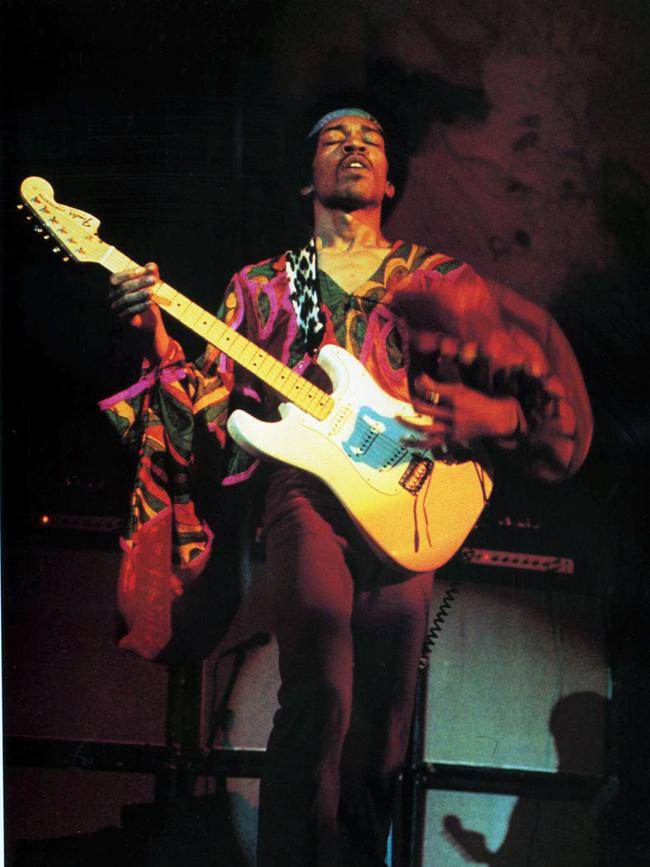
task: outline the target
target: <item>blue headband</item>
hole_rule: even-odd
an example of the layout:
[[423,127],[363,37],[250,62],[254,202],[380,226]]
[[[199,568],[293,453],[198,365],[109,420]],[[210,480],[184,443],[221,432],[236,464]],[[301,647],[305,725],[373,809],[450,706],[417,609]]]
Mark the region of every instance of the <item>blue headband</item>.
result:
[[307,136],[308,139],[312,137],[321,131],[323,127],[331,121],[339,117],[346,116],[356,116],[369,119],[376,123],[381,127],[376,119],[365,110],[358,108],[343,108],[326,113],[320,120],[318,120]]

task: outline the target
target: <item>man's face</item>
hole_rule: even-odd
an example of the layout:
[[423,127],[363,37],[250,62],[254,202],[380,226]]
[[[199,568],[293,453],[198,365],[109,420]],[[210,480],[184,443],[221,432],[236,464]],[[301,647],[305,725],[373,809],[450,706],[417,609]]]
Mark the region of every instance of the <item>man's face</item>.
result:
[[[316,150],[312,165],[312,183],[315,199],[326,207],[350,210],[380,206],[385,196],[392,198],[395,192],[393,185],[387,178],[388,168],[383,135],[380,127],[374,120],[353,115],[346,115],[333,119],[319,132]],[[302,191],[309,192],[311,188]]]

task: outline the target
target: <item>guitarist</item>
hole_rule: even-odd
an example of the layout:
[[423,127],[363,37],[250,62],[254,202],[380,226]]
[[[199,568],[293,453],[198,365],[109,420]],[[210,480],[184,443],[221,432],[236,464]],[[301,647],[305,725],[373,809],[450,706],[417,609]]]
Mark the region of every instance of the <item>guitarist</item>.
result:
[[[591,437],[591,414],[580,371],[565,338],[547,314],[506,288],[486,285],[469,266],[416,244],[388,241],[381,228],[382,206],[397,194],[389,166],[391,136],[365,102],[330,105],[315,116],[307,132],[308,170],[299,193],[313,204],[313,237],[304,249],[243,268],[228,286],[219,316],[286,363],[323,384],[323,372],[313,364],[314,351],[325,342],[336,342],[361,360],[379,384],[394,397],[412,400],[416,414],[407,419],[415,444],[440,450],[471,449],[505,451],[535,476],[551,480],[569,477],[583,462]],[[396,776],[404,759],[410,727],[417,665],[425,632],[433,574],[398,574],[378,560],[333,495],[315,478],[286,464],[270,468],[263,519],[274,629],[279,643],[281,688],[261,786],[258,867],[342,867],[383,865]],[[112,275],[111,310],[141,334],[146,363],[141,382],[103,404],[122,434],[140,456],[121,585],[125,600],[143,573],[156,574],[157,588],[176,588],[200,571],[210,548],[210,534],[194,510],[188,476],[196,430],[200,425],[224,453],[225,485],[249,478],[257,463],[228,442],[225,426],[232,400],[245,394],[263,418],[272,418],[279,398],[209,345],[197,364],[187,364],[178,343],[169,337],[151,293],[159,278],[156,264]],[[142,598],[131,599],[131,631],[122,644],[152,658],[158,648]],[[429,369],[417,371],[415,360],[425,358]]]

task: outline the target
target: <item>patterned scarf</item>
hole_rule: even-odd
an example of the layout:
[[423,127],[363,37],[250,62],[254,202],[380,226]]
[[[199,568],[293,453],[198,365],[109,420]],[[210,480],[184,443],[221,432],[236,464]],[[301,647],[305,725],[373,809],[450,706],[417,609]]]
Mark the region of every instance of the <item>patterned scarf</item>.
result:
[[299,331],[302,335],[306,350],[310,355],[317,350],[324,335],[326,319],[321,307],[315,239],[311,238],[305,247],[296,252],[288,251],[286,255],[286,270],[290,291],[290,298],[296,315]]

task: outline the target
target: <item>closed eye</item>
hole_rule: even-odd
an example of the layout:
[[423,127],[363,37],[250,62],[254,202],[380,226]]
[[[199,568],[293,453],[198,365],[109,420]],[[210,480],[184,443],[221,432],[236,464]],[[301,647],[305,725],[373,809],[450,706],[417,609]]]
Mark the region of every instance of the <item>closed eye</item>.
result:
[[[345,142],[349,131],[343,125],[337,125],[325,129],[321,134],[320,143],[324,146],[333,146]],[[361,131],[363,135],[363,142],[374,147],[383,147],[384,143],[384,137],[382,132],[378,129],[365,126]]]

